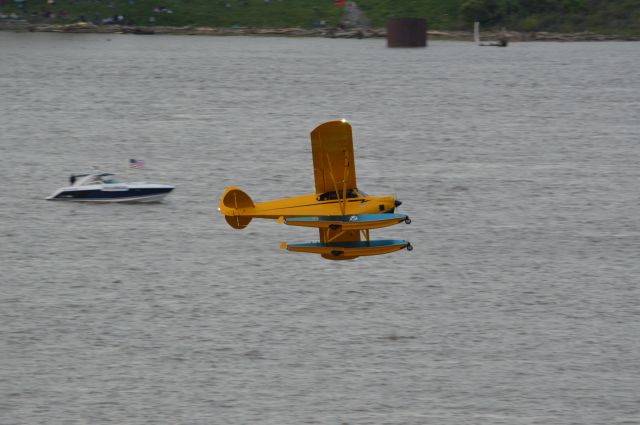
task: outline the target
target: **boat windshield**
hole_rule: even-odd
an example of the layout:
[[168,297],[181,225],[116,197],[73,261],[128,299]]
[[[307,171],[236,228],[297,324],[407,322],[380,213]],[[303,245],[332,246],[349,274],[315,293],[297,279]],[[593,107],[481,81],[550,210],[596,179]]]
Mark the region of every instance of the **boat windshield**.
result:
[[74,186],[80,186],[96,184],[110,184],[119,183],[113,174],[107,173],[101,173],[97,174],[72,175],[70,181]]
[[102,183],[107,184],[114,184],[121,183],[121,181],[117,179],[112,176],[106,176],[101,179]]

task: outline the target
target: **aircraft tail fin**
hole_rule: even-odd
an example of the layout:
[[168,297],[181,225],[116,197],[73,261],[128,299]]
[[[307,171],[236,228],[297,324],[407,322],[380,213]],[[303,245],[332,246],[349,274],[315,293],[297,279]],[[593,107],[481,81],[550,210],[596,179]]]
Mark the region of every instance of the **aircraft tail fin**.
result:
[[237,229],[243,229],[249,224],[252,218],[251,215],[243,215],[241,209],[253,208],[255,206],[250,196],[241,190],[233,186],[229,186],[225,191],[220,202],[220,210],[225,215],[225,219],[230,226]]

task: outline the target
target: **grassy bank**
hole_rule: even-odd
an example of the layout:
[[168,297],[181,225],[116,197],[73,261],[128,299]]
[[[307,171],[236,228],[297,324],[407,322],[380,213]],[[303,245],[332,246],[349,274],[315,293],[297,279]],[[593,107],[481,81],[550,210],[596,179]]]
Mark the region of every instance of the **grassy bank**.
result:
[[[298,27],[305,28],[336,26],[340,21],[344,8],[335,4],[334,0],[23,0],[0,0],[0,20],[18,16],[33,23],[51,23],[66,24],[81,21],[105,24],[176,26],[243,27],[274,28]],[[389,17],[426,17],[432,30],[469,30],[475,20],[480,20],[484,29],[495,29],[503,27],[517,31],[594,32],[603,34],[640,35],[640,0],[358,0],[357,4],[371,20],[374,27],[384,27]]]
[[260,27],[310,27],[322,25],[335,26],[339,21],[342,15],[343,8],[334,5],[332,1],[302,0],[140,0],[55,0],[55,4],[48,4],[46,0],[25,0],[23,11],[18,8],[19,3],[5,1],[0,9],[4,14],[15,13],[34,23],[71,23],[81,21],[110,24],[174,26],[200,26],[223,27],[241,26]]

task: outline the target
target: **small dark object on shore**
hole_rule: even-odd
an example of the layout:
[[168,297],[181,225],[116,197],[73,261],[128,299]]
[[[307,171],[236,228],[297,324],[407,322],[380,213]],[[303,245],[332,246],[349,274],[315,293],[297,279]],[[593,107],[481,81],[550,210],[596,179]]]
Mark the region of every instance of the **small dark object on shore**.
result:
[[427,43],[427,24],[425,19],[417,18],[392,18],[388,20],[387,29],[387,47],[426,47]]

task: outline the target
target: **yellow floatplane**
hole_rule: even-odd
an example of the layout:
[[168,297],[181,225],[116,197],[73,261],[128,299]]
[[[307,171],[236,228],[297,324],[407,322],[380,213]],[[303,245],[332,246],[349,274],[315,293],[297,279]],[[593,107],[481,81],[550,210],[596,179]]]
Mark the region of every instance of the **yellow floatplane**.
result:
[[327,259],[338,260],[390,253],[405,248],[411,251],[412,245],[404,240],[370,240],[370,229],[383,228],[403,222],[408,224],[412,222],[407,215],[395,213],[395,208],[402,204],[393,196],[369,196],[357,188],[351,125],[344,120],[325,122],[311,132],[311,140],[316,193],[260,203],[256,203],[244,192],[233,186],[228,187],[223,194],[218,208],[230,226],[236,229],[244,229],[253,218],[269,218],[288,225],[319,228],[320,242],[300,244],[282,244],[281,248],[296,252],[316,253]]

